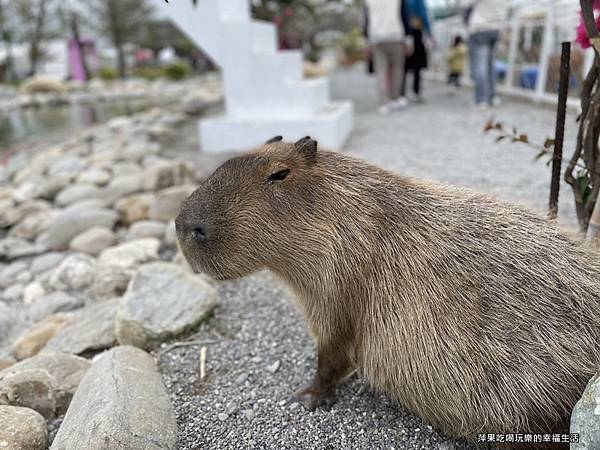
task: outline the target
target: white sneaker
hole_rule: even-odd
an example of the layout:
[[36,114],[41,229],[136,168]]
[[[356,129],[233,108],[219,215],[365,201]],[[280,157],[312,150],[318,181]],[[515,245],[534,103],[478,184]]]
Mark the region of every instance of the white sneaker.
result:
[[489,109],[489,107],[488,103],[484,102],[480,102],[475,105],[476,109],[480,110],[481,111],[485,111]]
[[381,105],[380,105],[378,109],[379,113],[384,115],[388,114],[392,111],[393,107],[392,102],[388,102],[388,103]]
[[500,106],[502,104],[502,100],[497,96],[493,96],[491,104],[494,106]]
[[405,96],[404,98],[403,96],[397,98],[391,102],[389,102],[393,104],[393,108],[398,110],[406,108],[408,105],[408,101]]

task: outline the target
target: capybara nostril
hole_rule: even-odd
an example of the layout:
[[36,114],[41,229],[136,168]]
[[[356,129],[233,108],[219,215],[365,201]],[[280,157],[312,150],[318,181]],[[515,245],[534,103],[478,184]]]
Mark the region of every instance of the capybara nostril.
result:
[[207,240],[208,236],[205,227],[197,226],[192,230],[192,234],[196,240],[202,242],[206,240]]

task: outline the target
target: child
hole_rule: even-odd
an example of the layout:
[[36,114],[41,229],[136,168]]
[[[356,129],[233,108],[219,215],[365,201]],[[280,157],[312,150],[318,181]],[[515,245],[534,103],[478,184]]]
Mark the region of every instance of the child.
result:
[[454,87],[454,93],[460,86],[460,79],[464,72],[467,52],[467,47],[461,36],[456,36],[454,40],[453,46],[449,52],[447,60],[449,69],[448,84],[453,85]]

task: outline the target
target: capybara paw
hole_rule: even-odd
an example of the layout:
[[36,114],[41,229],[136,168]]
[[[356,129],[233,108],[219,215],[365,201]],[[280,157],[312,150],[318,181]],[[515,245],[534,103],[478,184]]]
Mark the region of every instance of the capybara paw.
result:
[[335,402],[335,391],[332,390],[324,392],[320,392],[312,388],[312,385],[294,392],[293,398],[300,403],[309,411],[313,411],[318,407],[324,407],[324,409],[330,409]]

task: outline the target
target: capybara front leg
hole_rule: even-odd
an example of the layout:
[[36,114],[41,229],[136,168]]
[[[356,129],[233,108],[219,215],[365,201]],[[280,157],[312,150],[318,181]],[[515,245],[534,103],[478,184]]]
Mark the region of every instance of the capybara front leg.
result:
[[317,372],[312,382],[294,393],[294,397],[308,410],[313,411],[319,406],[331,406],[335,401],[335,387],[346,374],[351,366],[349,359],[344,348],[337,346],[329,345],[327,346],[319,346],[318,353],[318,361]]

